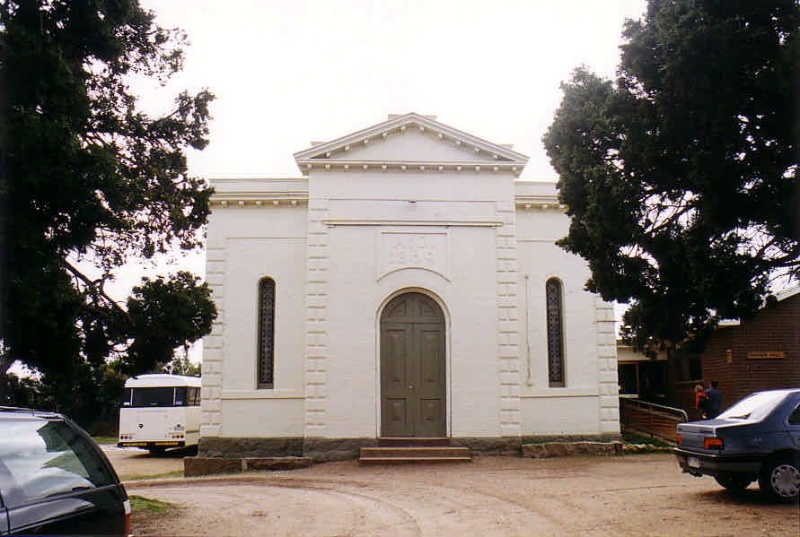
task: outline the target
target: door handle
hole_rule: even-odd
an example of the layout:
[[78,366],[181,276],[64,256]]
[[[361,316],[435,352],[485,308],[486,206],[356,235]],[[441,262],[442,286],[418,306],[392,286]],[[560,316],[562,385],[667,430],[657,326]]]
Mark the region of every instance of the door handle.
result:
[[409,385],[408,388],[411,392],[412,391],[414,390],[414,386],[413,385]]

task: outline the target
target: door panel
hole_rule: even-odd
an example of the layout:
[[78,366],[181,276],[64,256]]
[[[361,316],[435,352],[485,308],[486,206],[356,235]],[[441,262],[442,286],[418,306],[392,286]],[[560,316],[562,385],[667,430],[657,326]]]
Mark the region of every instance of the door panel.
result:
[[423,437],[442,437],[446,435],[446,431],[442,430],[442,426],[444,423],[444,414],[442,406],[442,401],[439,399],[421,399],[420,404],[421,414],[419,422],[416,429],[416,436]]
[[405,385],[406,373],[405,362],[402,358],[407,354],[407,342],[410,338],[410,334],[407,327],[393,327],[388,330],[387,335],[387,345],[386,352],[388,353],[387,360],[388,367],[386,372],[388,376],[388,382],[392,385]]
[[386,307],[381,323],[381,435],[410,437],[431,436],[446,436],[445,330],[444,318],[440,308],[431,298],[418,293],[407,293],[396,298]]
[[406,358],[409,354],[412,343],[412,331],[411,327],[395,323],[384,326],[381,349],[382,360],[381,391],[383,395],[383,401],[381,415],[384,436],[411,436],[413,431],[410,427],[409,410],[408,369],[408,364]]
[[444,360],[441,354],[444,347],[442,339],[443,333],[440,327],[432,327],[428,325],[419,325],[415,324],[414,328],[421,338],[421,354],[424,358],[421,362],[422,367],[421,378],[425,387],[434,390],[438,390],[444,383]]
[[407,402],[406,398],[388,399],[389,421],[392,423],[398,424],[398,427],[403,427],[407,419],[408,412],[407,411]]

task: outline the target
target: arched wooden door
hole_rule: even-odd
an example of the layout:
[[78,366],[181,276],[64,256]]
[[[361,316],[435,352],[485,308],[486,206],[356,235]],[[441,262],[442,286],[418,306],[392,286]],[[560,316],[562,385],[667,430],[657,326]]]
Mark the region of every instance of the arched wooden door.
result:
[[381,405],[381,437],[446,437],[445,326],[443,311],[429,296],[410,291],[395,298],[386,307],[381,318],[380,351]]

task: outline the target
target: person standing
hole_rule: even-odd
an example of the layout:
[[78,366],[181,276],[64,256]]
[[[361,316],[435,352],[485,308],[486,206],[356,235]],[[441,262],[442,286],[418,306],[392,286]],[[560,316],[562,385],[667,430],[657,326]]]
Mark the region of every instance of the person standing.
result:
[[695,395],[695,407],[698,411],[701,419],[707,419],[706,410],[708,401],[708,397],[705,392],[703,388],[702,384],[697,384],[694,389]]
[[720,412],[722,395],[718,388],[718,382],[714,380],[710,382],[709,386],[704,392],[708,398],[706,404],[705,412],[708,419],[714,419]]

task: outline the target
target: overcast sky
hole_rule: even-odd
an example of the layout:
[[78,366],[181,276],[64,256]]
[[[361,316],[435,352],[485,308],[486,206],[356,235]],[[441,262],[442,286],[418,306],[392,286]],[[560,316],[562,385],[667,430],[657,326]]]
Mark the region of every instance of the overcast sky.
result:
[[[138,86],[144,109],[165,110],[178,91],[208,88],[218,97],[212,104],[210,144],[203,152],[189,152],[190,173],[208,178],[227,176],[301,176],[291,155],[309,147],[312,141],[329,141],[386,120],[388,114],[414,112],[436,116],[443,123],[498,144],[508,143],[531,158],[521,179],[548,181],[557,180],[540,142],[562,97],[559,86],[581,64],[604,76],[613,76],[619,61],[620,35],[625,18],[641,18],[647,1],[641,0],[140,0],[143,6],[156,12],[160,26],[181,28],[188,34],[185,68],[165,89],[150,81]],[[132,262],[121,269],[111,293],[123,300],[143,274],[161,274],[185,268],[204,275],[204,252],[196,252],[165,267],[163,258],[156,266]]]
[[[190,173],[208,178],[227,176],[301,176],[291,155],[310,146],[311,141],[328,141],[386,120],[388,114],[413,112],[436,116],[439,121],[497,144],[509,143],[531,158],[521,179],[556,181],[541,140],[561,99],[560,85],[581,64],[604,76],[613,76],[618,64],[621,29],[626,18],[641,18],[647,1],[643,0],[139,0],[145,8],[155,11],[160,26],[183,28],[189,39],[184,70],[163,89],[151,81],[137,83],[143,109],[165,111],[174,96],[184,88],[194,92],[206,87],[215,94],[209,146],[202,152],[189,152]],[[187,268],[202,276],[204,269],[204,252],[196,252],[171,266],[130,263],[121,269],[110,293],[123,300],[142,275]],[[192,351],[193,360],[199,357],[199,346]]]
[[540,141],[561,99],[560,85],[578,65],[585,65],[599,74],[613,76],[618,63],[621,28],[626,18],[641,18],[646,0],[142,0],[143,7],[154,10],[161,26],[183,28],[192,44],[186,50],[185,70],[165,89],[142,88],[147,94],[146,103],[151,106],[185,88],[195,91],[207,86],[218,98],[212,104],[211,143],[204,152],[190,154],[190,172],[207,177],[234,175],[300,176],[291,154],[309,147],[311,141],[327,141],[386,120],[388,114],[413,112],[435,115],[441,122],[496,143],[509,143],[531,158],[522,178],[530,180],[557,180]]

